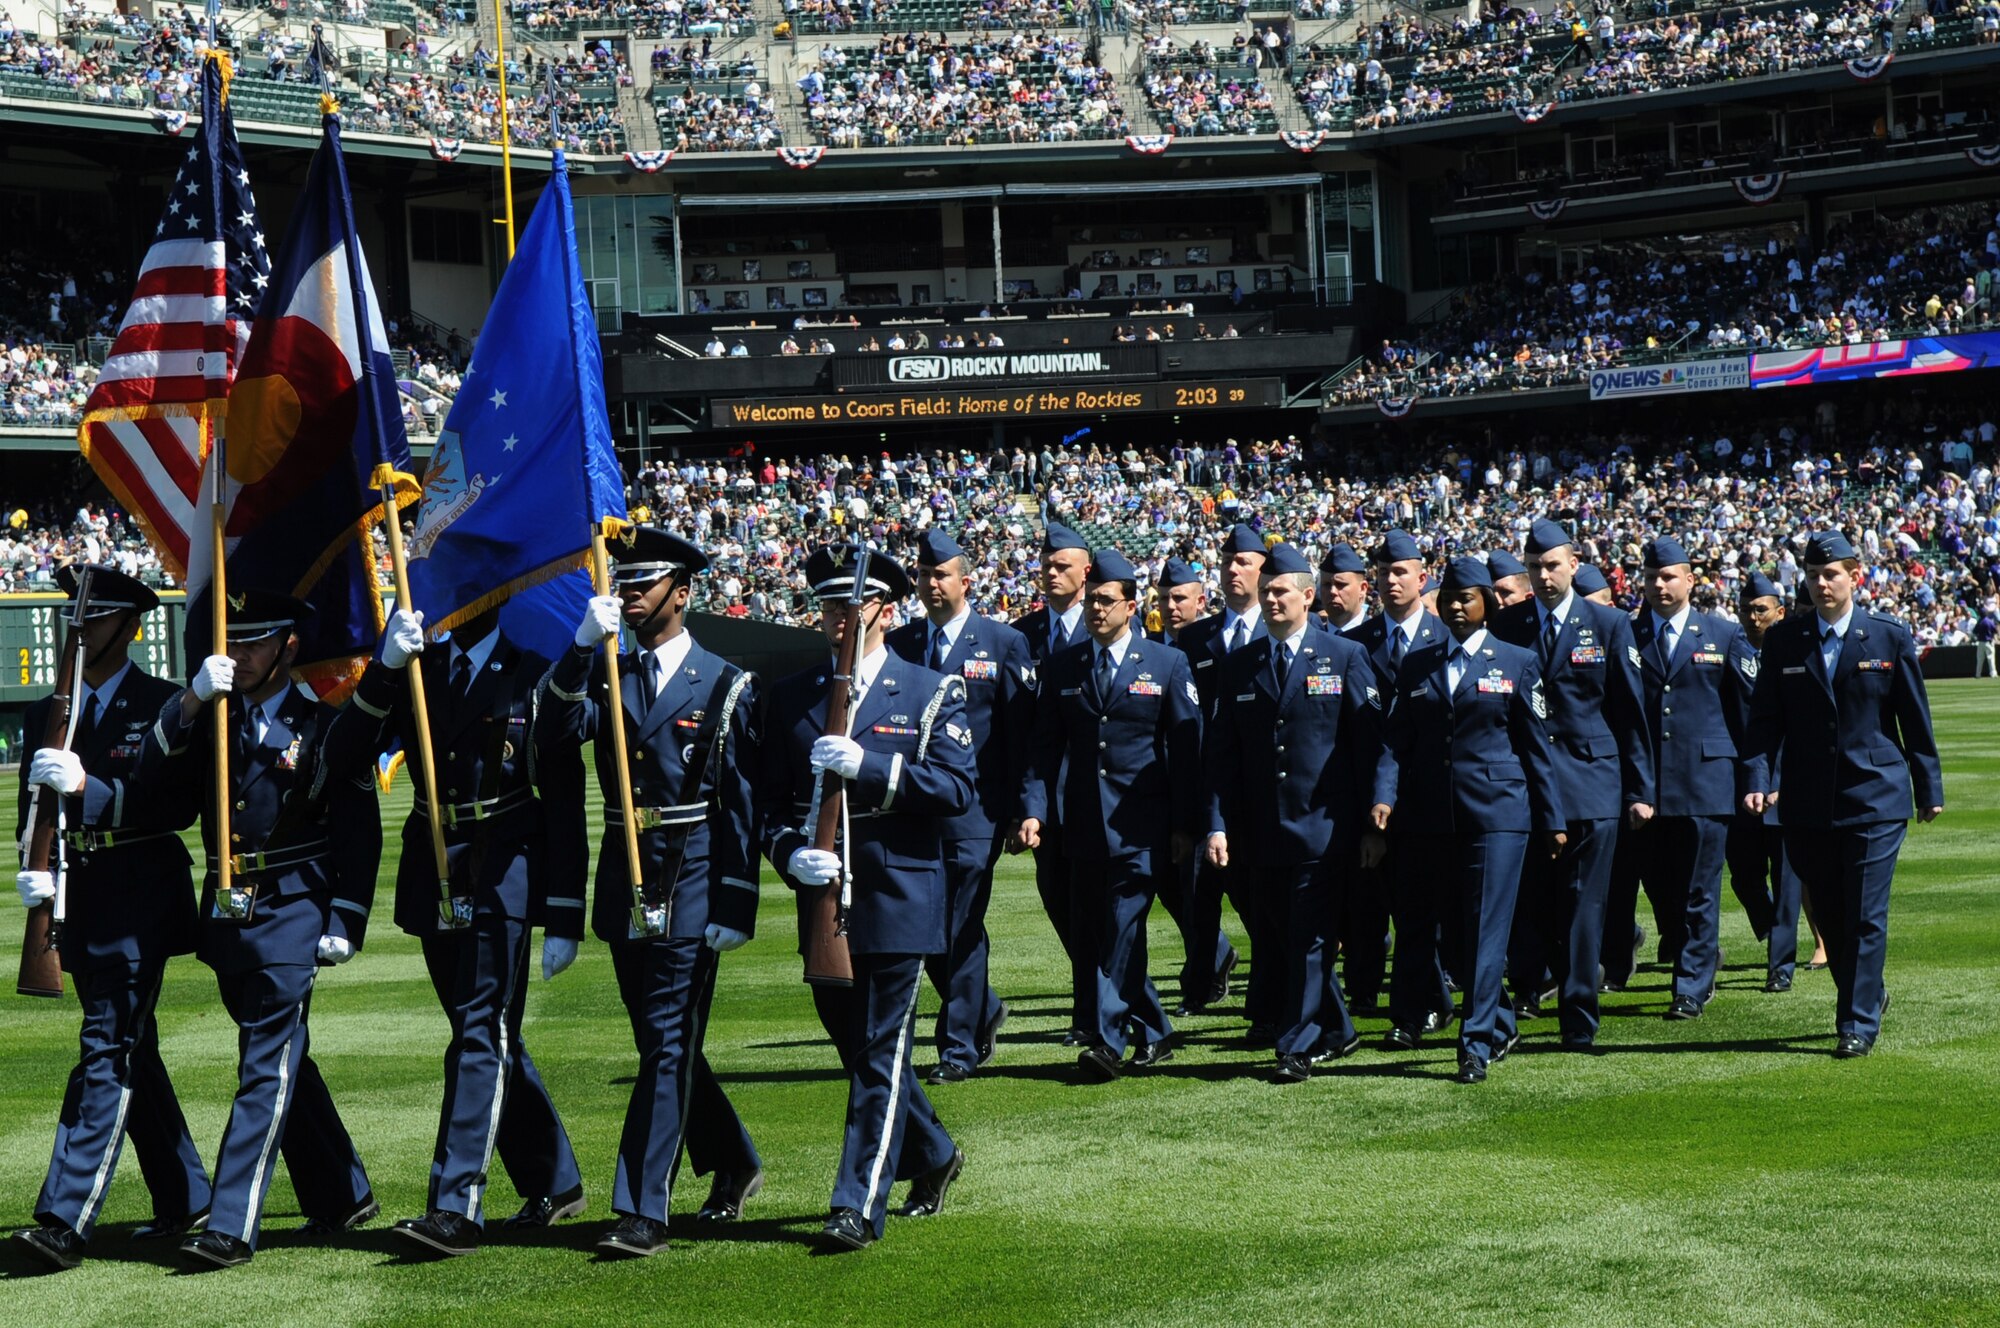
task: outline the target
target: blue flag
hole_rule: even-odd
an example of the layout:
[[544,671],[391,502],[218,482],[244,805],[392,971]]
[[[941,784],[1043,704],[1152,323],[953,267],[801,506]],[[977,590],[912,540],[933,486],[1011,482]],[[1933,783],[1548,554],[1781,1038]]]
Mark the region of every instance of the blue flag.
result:
[[624,490],[604,398],[601,354],[594,318],[584,290],[563,155],[557,152],[550,178],[495,295],[463,382],[425,474],[416,531],[407,548],[412,598],[432,631],[448,630],[506,599],[500,627],[518,645],[551,659],[568,646],[592,585],[586,567],[593,529],[606,518],[626,519]]
[[[256,587],[308,599],[317,613],[300,628],[301,649],[293,670],[329,698],[344,694],[377,646],[384,619],[372,533],[383,517],[382,485],[391,485],[398,507],[416,498],[388,339],[355,225],[336,116],[329,114],[288,234],[275,262],[229,396],[223,447],[225,477],[228,593]],[[207,597],[206,570],[191,564],[189,634],[205,639],[210,618],[194,601]],[[191,659],[208,652],[191,644]]]

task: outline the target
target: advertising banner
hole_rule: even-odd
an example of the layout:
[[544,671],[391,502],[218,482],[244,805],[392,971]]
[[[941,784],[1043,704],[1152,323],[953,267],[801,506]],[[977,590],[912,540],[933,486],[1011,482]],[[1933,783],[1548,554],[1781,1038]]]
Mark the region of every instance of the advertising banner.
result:
[[1594,401],[1672,394],[1748,388],[1751,384],[1749,356],[1733,356],[1720,358],[1615,368],[1592,372],[1589,379],[1590,399]]

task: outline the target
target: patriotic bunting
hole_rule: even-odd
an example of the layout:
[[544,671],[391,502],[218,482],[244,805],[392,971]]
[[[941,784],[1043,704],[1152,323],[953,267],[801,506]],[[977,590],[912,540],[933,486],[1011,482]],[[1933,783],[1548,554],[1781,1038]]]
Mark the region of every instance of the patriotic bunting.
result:
[[1143,155],[1158,155],[1166,152],[1175,137],[1169,133],[1160,134],[1142,134],[1128,135],[1124,141],[1130,150]]
[[1553,102],[1531,105],[1516,105],[1512,110],[1518,120],[1525,124],[1537,123],[1554,109]]
[[172,137],[180,137],[188,122],[189,118],[186,112],[178,110],[154,110],[152,114],[155,128],[165,135]]
[[1300,131],[1281,130],[1279,136],[1284,145],[1302,154],[1310,155],[1325,141],[1327,134],[1321,130]]
[[1845,67],[1848,73],[1858,80],[1867,81],[1874,79],[1886,70],[1893,60],[1893,53],[1885,52],[1877,54],[1859,57],[1845,61]]
[[625,162],[635,171],[647,174],[657,173],[671,161],[674,155],[673,150],[652,150],[648,151],[628,151],[624,153]]
[[1974,165],[1989,169],[2000,165],[2000,145],[1982,145],[1965,149],[1965,156]]
[[438,160],[448,162],[456,160],[462,152],[465,145],[463,138],[446,138],[432,137],[429,146],[431,154]]
[[824,145],[810,145],[801,147],[781,146],[776,149],[777,157],[788,166],[802,170],[811,168],[822,160],[827,150]]
[[1526,206],[1527,211],[1538,221],[1549,222],[1558,218],[1566,208],[1568,200],[1565,196],[1559,198],[1531,201]]
[[1767,205],[1779,197],[1787,177],[1785,172],[1764,173],[1732,178],[1732,182],[1737,192],[1745,201],[1757,206]]
[[1416,401],[1415,397],[1401,397],[1399,398],[1380,398],[1376,403],[1381,414],[1392,419],[1399,419],[1409,414]]

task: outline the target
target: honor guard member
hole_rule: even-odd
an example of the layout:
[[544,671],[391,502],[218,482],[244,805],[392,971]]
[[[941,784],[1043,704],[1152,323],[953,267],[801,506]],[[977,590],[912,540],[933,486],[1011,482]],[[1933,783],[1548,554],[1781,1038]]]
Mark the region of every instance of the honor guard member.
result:
[[1342,997],[1332,964],[1340,900],[1357,865],[1358,844],[1379,748],[1380,703],[1372,666],[1361,646],[1324,629],[1311,611],[1314,578],[1310,565],[1290,544],[1273,545],[1262,579],[1261,605],[1268,636],[1226,659],[1218,676],[1218,705],[1204,732],[1203,755],[1207,800],[1205,855],[1220,866],[1235,862],[1269,884],[1286,941],[1285,1024],[1277,1044],[1279,1082],[1309,1079],[1313,1063],[1349,1054],[1360,1042]]
[[1660,536],[1642,548],[1645,609],[1633,628],[1646,705],[1646,733],[1651,746],[1656,803],[1634,803],[1629,812],[1630,828],[1645,841],[1634,848],[1644,856],[1649,893],[1657,881],[1661,908],[1679,928],[1669,1020],[1699,1019],[1714,991],[1719,959],[1720,888],[1728,823],[1741,791],[1748,792],[1738,760],[1750,691],[1731,659],[1739,632],[1734,623],[1693,610],[1690,601],[1693,583],[1690,558],[1675,539]]
[[1486,561],[1500,607],[1506,609],[1527,602],[1535,597],[1534,587],[1527,565],[1511,553],[1503,550],[1497,550],[1490,553]]
[[1350,544],[1338,543],[1331,547],[1320,563],[1316,591],[1316,611],[1326,629],[1341,635],[1353,635],[1366,623],[1369,582],[1367,565]]
[[[1385,708],[1390,704],[1404,658],[1421,650],[1444,647],[1448,639],[1443,621],[1425,607],[1426,575],[1422,552],[1414,539],[1402,530],[1391,530],[1371,555],[1374,583],[1383,610],[1349,634],[1369,656]],[[1347,1001],[1352,1009],[1374,1010],[1389,967],[1386,939],[1392,914],[1396,925],[1398,968],[1404,963],[1403,931],[1426,915],[1419,900],[1398,888],[1400,873],[1391,860],[1362,871],[1343,918],[1341,937]],[[1409,953],[1425,955],[1426,971],[1389,978],[1391,1026],[1418,1035],[1441,1030],[1451,1020],[1452,1004],[1436,938]],[[1408,1010],[1397,1005],[1398,993],[1418,1003]]]
[[[860,617],[864,636],[855,645],[848,735],[825,732],[831,664],[793,675],[772,687],[769,739],[759,785],[765,855],[797,894],[802,955],[809,937],[813,889],[842,879],[843,853],[850,877],[843,921],[854,972],[852,986],[812,985],[815,1008],[849,1078],[845,1136],[823,1240],[833,1250],[861,1249],[883,1236],[889,1190],[895,1181],[913,1181],[900,1217],[938,1214],[965,1162],[916,1079],[911,1057],[924,957],[946,950],[947,874],[943,859],[945,827],[972,806],[977,769],[962,680],[895,657],[883,644],[884,616],[911,591],[907,574],[889,557],[871,551]],[[820,603],[829,647],[837,655],[847,627],[841,607],[852,601],[859,549],[843,544],[814,551],[806,565],[806,577]],[[814,789],[826,771],[845,781],[841,853],[812,848]]]
[[[1031,844],[1058,799],[1072,877],[1072,934],[1093,958],[1088,977],[1074,993],[1092,1040],[1078,1058],[1085,1072],[1110,1080],[1128,1068],[1149,1070],[1172,1055],[1171,1025],[1147,973],[1146,917],[1159,881],[1174,881],[1173,866],[1193,848],[1189,831],[1201,814],[1199,698],[1185,652],[1144,641],[1130,629],[1137,604],[1136,569],[1121,553],[1107,548],[1092,560],[1085,600],[1090,641],[1061,652],[1043,664],[1035,740],[1022,795],[1022,834]],[[1129,1067],[1123,1054],[1136,1041]],[[1054,772],[1067,770],[1060,788]]]
[[[59,954],[84,1010],[77,1064],[71,1071],[59,1113],[54,1150],[34,1212],[38,1226],[15,1235],[28,1252],[57,1269],[74,1268],[83,1256],[128,1133],[153,1202],[153,1217],[134,1238],[183,1236],[206,1219],[211,1187],[160,1056],[154,1014],[168,958],[194,950],[196,927],[188,855],[177,834],[198,815],[198,791],[192,782],[163,786],[139,796],[127,784],[154,721],[178,686],[134,667],[127,656],[143,616],[159,604],[153,590],[110,567],[92,567],[82,635],[82,683],[74,737],[69,749],[45,748],[22,764],[17,841],[27,843],[31,788],[42,785],[44,798],[64,797],[66,904]],[[15,884],[30,909],[53,897],[56,883],[50,871],[21,871]],[[52,697],[31,703],[24,721],[29,735],[46,732]],[[57,571],[57,583],[74,600],[83,568],[72,564]]]
[[1580,563],[1572,581],[1577,594],[1586,601],[1609,607],[1615,607],[1615,601],[1609,584],[1602,571],[1592,564]]
[[1508,963],[1522,1018],[1540,1013],[1537,996],[1551,974],[1560,990],[1559,1018],[1563,1046],[1576,1051],[1593,1045],[1598,1026],[1599,961],[1618,823],[1632,805],[1653,803],[1650,754],[1644,736],[1644,707],[1630,620],[1618,611],[1587,602],[1575,593],[1576,547],[1570,532],[1552,520],[1536,520],[1527,537],[1526,553],[1533,594],[1528,601],[1501,609],[1490,630],[1503,641],[1537,652],[1555,771],[1566,816],[1567,847],[1560,857],[1527,856]]
[[[1221,926],[1219,896],[1196,893],[1204,855],[1193,853],[1175,865],[1172,884],[1163,882],[1158,896],[1181,933],[1185,959],[1180,974],[1180,999],[1173,1012],[1175,1018],[1193,1014],[1225,998],[1229,976],[1238,964],[1238,955]],[[1206,617],[1206,590],[1196,570],[1183,559],[1167,558],[1157,583],[1162,604],[1163,629],[1159,634],[1147,633],[1147,639],[1179,648],[1188,629]]]
[[1757,814],[1776,801],[1788,858],[1803,885],[1826,944],[1837,993],[1835,1056],[1852,1059],[1871,1052],[1889,1002],[1883,981],[1890,888],[1910,812],[1927,824],[1944,811],[1943,779],[1918,655],[1908,628],[1898,620],[1855,604],[1859,560],[1848,538],[1836,531],[1811,536],[1803,560],[1815,613],[1792,617],[1768,629],[1754,696],[1748,741],[1751,789],[1744,810]]
[[[1091,558],[1080,534],[1052,519],[1046,523],[1042,548],[1043,605],[1025,615],[1017,625],[1037,668],[1054,653],[1087,639],[1083,619],[1084,580]],[[1069,959],[1073,972],[1090,961],[1087,953],[1079,953],[1071,943],[1068,932],[1070,915],[1069,870],[1063,854],[1060,824],[1045,824],[1033,856],[1037,889],[1045,911]],[[1072,1026],[1064,1040],[1064,1046],[1083,1046],[1087,1036],[1079,1026],[1082,1016],[1072,1013]]]
[[[1373,829],[1394,831],[1399,891],[1423,903],[1416,926],[1398,932],[1396,980],[1428,979],[1437,964],[1430,951],[1442,923],[1460,951],[1450,963],[1464,990],[1457,1078],[1460,1083],[1481,1083],[1491,1062],[1504,1058],[1519,1038],[1514,1014],[1502,991],[1506,951],[1523,863],[1533,832],[1536,852],[1551,857],[1563,851],[1567,817],[1554,769],[1536,653],[1496,640],[1486,628],[1498,606],[1485,561],[1460,557],[1448,564],[1439,593],[1451,642],[1423,647],[1404,658],[1386,721],[1384,743],[1374,782]],[[1366,841],[1366,856],[1379,859],[1383,846],[1379,834]],[[1415,1030],[1405,1027],[1391,1046],[1415,1046]],[[1423,1008],[1412,994],[1391,1004],[1405,1010]]]
[[[620,1221],[597,1244],[608,1256],[647,1257],[666,1249],[671,1195],[684,1144],[697,1175],[715,1174],[701,1221],[733,1221],[764,1179],[758,1151],[705,1058],[703,1047],[720,955],[747,943],[754,930],[758,899],[753,786],[758,759],[756,679],[695,642],[685,626],[693,578],[709,566],[703,551],[667,530],[639,526],[620,546],[612,581],[618,594],[591,598],[573,644],[552,666],[538,723],[544,757],[593,742],[598,781],[606,801],[591,917],[594,934],[607,943],[640,1058],[619,1144],[612,1203]],[[637,898],[631,884],[609,707],[622,705],[641,872]],[[619,698],[611,699],[602,643],[618,636],[621,621],[636,643],[619,657]],[[551,938],[549,970],[570,959]]]
[[[1782,829],[1774,802],[1756,816],[1739,807],[1728,827],[1725,855],[1732,891],[1742,905],[1758,940],[1768,944],[1766,992],[1779,993],[1790,991],[1795,973],[1802,891],[1797,876],[1785,857]],[[1730,661],[1751,689],[1754,707],[1755,687],[1762,669],[1762,652],[1768,630],[1786,617],[1782,590],[1761,572],[1752,572],[1744,579],[1738,601],[1738,620],[1741,632]]]
[[[235,1267],[253,1258],[263,1206],[280,1149],[311,1234],[325,1236],[356,1227],[379,1213],[362,1164],[309,1049],[308,1014],[318,969],[350,960],[363,944],[381,853],[381,822],[371,774],[389,713],[361,696],[341,711],[294,685],[289,672],[299,650],[296,628],[312,614],[312,606],[283,594],[255,589],[226,596],[226,652],[204,658],[188,689],[166,702],[147,741],[137,779],[150,794],[177,781],[203,790],[203,834],[208,853],[197,954],[215,971],[223,1003],[239,1028],[239,1082],[217,1157],[210,1221],[179,1247],[198,1266]],[[229,841],[219,845],[210,790],[216,773],[210,704],[228,706]],[[384,664],[404,668],[421,643],[421,623],[399,610],[384,634]],[[226,850],[232,859],[229,889],[219,888],[217,853]]]
[[[1284,1013],[1284,943],[1282,935],[1282,901],[1272,895],[1272,908],[1264,909],[1265,885],[1246,874],[1217,866],[1196,854],[1195,898],[1199,926],[1212,915],[1219,931],[1221,902],[1225,894],[1233,903],[1247,933],[1253,960],[1245,997],[1245,1011],[1250,1024],[1247,1037],[1252,1045],[1275,1045]],[[1223,612],[1200,620],[1184,632],[1179,643],[1187,655],[1205,718],[1212,715],[1219,695],[1215,679],[1222,661],[1266,635],[1259,602],[1259,583],[1269,555],[1264,537],[1247,524],[1240,523],[1231,528],[1221,547]],[[1212,986],[1207,1004],[1217,1003],[1227,995],[1228,973],[1222,972]]]
[[1033,726],[1035,670],[1026,642],[1017,630],[974,611],[967,598],[971,583],[963,548],[934,526],[919,535],[915,591],[926,615],[887,634],[886,645],[901,659],[964,681],[966,723],[973,736],[975,771],[973,798],[968,810],[943,822],[947,892],[947,947],[926,959],[925,968],[942,999],[934,1034],[939,1060],[926,1078],[933,1084],[961,1082],[994,1057],[996,1035],[1007,1017],[1006,1007],[988,983],[990,944],[985,924],[994,867],[1006,836],[1018,819],[1018,792]]
[[[573,747],[539,753],[533,738],[547,661],[518,647],[498,629],[498,605],[446,634],[416,665],[423,671],[449,875],[449,891],[440,889],[421,783],[403,832],[394,921],[417,940],[452,1033],[444,1058],[442,1106],[424,1217],[397,1222],[394,1232],[442,1255],[476,1251],[483,1233],[487,1175],[496,1151],[525,1204],[504,1226],[537,1228],[584,1210],[582,1182],[570,1141],[525,1044],[522,1031],[533,923],[543,918],[548,931],[543,970],[551,976],[573,958],[581,933],[587,848],[581,756]],[[403,751],[416,761],[421,748],[405,670],[383,670],[364,676],[360,695],[390,710]]]

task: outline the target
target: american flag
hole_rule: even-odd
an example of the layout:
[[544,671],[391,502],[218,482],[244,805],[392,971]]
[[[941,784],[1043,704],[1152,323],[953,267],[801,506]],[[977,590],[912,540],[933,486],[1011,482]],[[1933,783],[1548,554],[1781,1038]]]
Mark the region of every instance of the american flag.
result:
[[178,170],[124,319],[86,407],[78,443],[95,472],[145,528],[158,555],[177,578],[187,578],[192,533],[202,529],[207,495],[203,471],[214,429],[225,416],[229,386],[250,336],[252,313],[269,278],[270,261],[226,98],[226,77],[212,56],[203,74],[201,128]]

